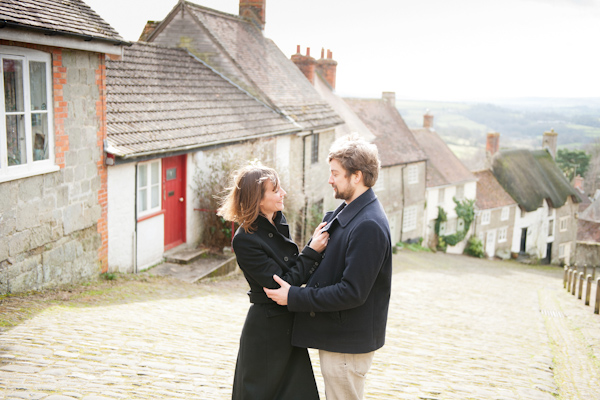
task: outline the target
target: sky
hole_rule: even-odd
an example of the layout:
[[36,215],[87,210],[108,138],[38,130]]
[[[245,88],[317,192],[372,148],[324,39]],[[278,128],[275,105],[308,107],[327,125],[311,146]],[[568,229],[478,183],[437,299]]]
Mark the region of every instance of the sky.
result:
[[[309,46],[311,56],[319,59],[322,48],[333,51],[333,58],[338,62],[336,90],[340,96],[379,98],[384,91],[395,91],[397,99],[451,101],[474,101],[526,97],[549,98],[575,98],[600,97],[600,0],[302,0],[267,0],[265,36],[274,41],[286,56],[292,56],[300,44],[303,55]],[[137,41],[147,20],[163,20],[178,0],[83,0],[128,41]],[[192,0],[195,4],[238,15],[239,0]]]

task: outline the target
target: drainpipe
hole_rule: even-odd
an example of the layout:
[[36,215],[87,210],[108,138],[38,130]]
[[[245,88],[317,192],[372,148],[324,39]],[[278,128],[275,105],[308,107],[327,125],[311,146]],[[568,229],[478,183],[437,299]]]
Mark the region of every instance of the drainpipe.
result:
[[304,198],[304,208],[303,212],[304,216],[303,227],[301,235],[301,243],[306,243],[305,238],[307,222],[307,214],[308,200],[306,194],[305,182],[305,178],[306,170],[305,172],[306,158],[306,139],[307,135],[302,137],[303,152],[302,163],[302,190]]
[[134,274],[138,274],[137,261],[137,205],[137,197],[138,199],[137,193],[138,171],[138,162],[135,165],[135,170],[134,193],[134,229],[132,241],[133,241],[132,246],[133,255],[132,253],[133,272]]

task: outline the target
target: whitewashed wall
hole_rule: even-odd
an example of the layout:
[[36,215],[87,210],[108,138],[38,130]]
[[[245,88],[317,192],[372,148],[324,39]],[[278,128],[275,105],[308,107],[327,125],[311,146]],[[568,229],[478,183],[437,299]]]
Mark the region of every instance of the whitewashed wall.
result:
[[135,223],[135,163],[113,166],[108,168],[107,178],[108,190],[107,196],[108,210],[108,263],[110,272],[133,272],[133,258]]

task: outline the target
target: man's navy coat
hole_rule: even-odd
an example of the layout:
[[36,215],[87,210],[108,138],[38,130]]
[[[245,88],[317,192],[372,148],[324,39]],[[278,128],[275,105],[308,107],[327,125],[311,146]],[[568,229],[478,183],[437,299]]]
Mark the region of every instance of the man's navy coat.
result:
[[376,350],[384,345],[391,286],[392,266],[391,238],[388,221],[383,209],[371,188],[347,205],[343,204],[334,211],[326,214],[323,220],[329,223],[326,227],[331,236],[323,259],[317,270],[312,274],[305,287],[291,287],[288,296],[288,309],[296,313],[292,341],[295,346],[321,349],[334,352],[347,353],[366,353]]

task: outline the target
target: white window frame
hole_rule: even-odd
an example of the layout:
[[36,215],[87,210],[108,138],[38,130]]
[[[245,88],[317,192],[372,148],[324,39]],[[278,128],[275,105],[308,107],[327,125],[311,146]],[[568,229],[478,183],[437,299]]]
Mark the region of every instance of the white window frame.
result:
[[501,212],[501,216],[500,220],[503,221],[507,221],[509,218],[510,212],[510,208],[508,207],[503,207]]
[[549,238],[555,237],[554,236],[555,234],[554,219],[549,219],[548,222],[548,226],[547,233]]
[[491,211],[489,210],[483,210],[481,214],[481,225],[489,225],[491,220]]
[[456,188],[455,196],[457,200],[463,200],[465,197],[465,185],[463,184],[459,184],[461,185],[457,185]]
[[[55,164],[54,141],[54,114],[52,60],[51,54],[40,51],[19,47],[0,45],[0,110],[2,114],[0,118],[0,182],[4,182],[57,171],[61,168]],[[23,94],[24,108],[22,112],[8,115],[24,115],[24,129],[26,152],[26,161],[18,165],[8,165],[8,148],[6,126],[6,114],[3,59],[21,60],[23,64]],[[46,110],[31,110],[31,93],[29,67],[29,62],[40,62],[46,64]],[[32,120],[32,114],[47,114],[48,133],[47,159],[34,161],[33,157]]]
[[407,183],[410,184],[415,184],[419,182],[418,169],[419,168],[415,165],[410,165],[408,166],[407,175]]
[[570,222],[570,216],[560,217],[560,232],[564,232],[568,230],[569,220]]
[[[142,162],[136,165],[136,190],[137,202],[136,207],[137,213],[137,217],[140,218],[156,213],[162,210],[162,175],[161,160],[151,160],[153,161]],[[158,204],[152,207],[152,189],[157,187],[158,195]],[[139,169],[144,166],[147,170],[145,185],[141,187],[140,180],[143,179]],[[152,166],[157,164],[157,182],[152,182]],[[147,208],[142,210],[142,204],[145,195],[145,199]]]
[[438,205],[443,204],[444,204],[445,200],[445,188],[441,188],[439,189],[438,190]]
[[417,206],[410,206],[404,208],[403,215],[403,221],[402,232],[409,232],[415,230],[417,227]]
[[498,229],[497,241],[500,243],[508,241],[507,240],[507,236],[508,228],[505,226]]

